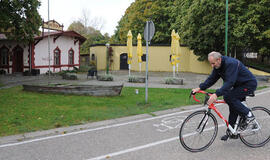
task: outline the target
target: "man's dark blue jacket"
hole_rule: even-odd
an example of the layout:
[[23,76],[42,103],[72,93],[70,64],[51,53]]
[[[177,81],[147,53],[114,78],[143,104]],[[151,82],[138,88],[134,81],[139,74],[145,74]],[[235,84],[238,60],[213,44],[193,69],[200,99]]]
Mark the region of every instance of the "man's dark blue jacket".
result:
[[222,78],[224,82],[223,86],[219,89],[216,90],[216,95],[219,96],[225,95],[227,92],[231,90],[231,88],[240,86],[251,85],[257,86],[257,82],[256,79],[252,73],[238,60],[230,57],[224,56],[220,57],[222,58],[221,65],[219,69],[214,68],[211,74],[206,80],[205,82],[200,84],[199,86],[201,90],[204,90],[210,87],[214,84],[216,83],[219,78]]

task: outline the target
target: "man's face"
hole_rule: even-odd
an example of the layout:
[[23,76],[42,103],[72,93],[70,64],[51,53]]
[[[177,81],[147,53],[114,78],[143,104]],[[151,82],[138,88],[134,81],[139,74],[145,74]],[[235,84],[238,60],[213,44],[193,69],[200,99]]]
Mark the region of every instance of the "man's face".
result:
[[214,57],[210,56],[208,59],[209,62],[212,67],[212,68],[219,69],[221,65],[221,58],[215,59]]

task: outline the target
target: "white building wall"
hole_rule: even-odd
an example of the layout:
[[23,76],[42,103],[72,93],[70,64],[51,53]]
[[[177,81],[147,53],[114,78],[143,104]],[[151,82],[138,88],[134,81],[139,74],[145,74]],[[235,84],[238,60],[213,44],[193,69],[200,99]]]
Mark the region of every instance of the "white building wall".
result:
[[[68,70],[68,69],[72,70],[74,68],[72,67],[68,67],[68,51],[72,48],[74,51],[74,65],[78,67],[79,67],[79,40],[75,45],[74,43],[74,39],[73,37],[63,36],[58,37],[54,43],[53,40],[54,36],[50,36],[50,57],[51,72],[58,72],[62,70]],[[41,40],[35,47],[35,52],[34,56],[35,68],[40,69],[40,74],[45,73],[49,70],[48,65],[49,67],[48,44],[48,38],[46,37]],[[61,57],[60,68],[56,67],[54,67],[54,51],[57,47],[59,48]]]

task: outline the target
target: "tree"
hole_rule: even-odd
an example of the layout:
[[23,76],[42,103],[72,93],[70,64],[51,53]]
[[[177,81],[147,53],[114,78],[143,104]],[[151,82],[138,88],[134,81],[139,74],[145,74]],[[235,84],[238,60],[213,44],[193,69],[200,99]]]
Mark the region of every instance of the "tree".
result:
[[170,44],[171,38],[170,36],[171,32],[171,23],[170,23],[174,18],[169,16],[171,12],[170,11],[172,5],[174,0],[166,0],[168,1],[160,0],[136,0],[136,1],[131,4],[131,5],[126,11],[124,15],[120,20],[116,29],[115,33],[113,37],[114,38],[114,42],[122,43],[126,43],[127,38],[127,34],[129,30],[132,30],[132,34],[136,36],[133,36],[133,41],[137,41],[137,34],[140,33],[143,35],[145,25],[147,20],[151,20],[154,22],[155,26],[155,34],[152,40],[151,41],[152,44]]
[[82,22],[78,21],[74,21],[68,28],[68,30],[72,30],[77,32],[85,37],[86,37],[87,40],[82,44],[81,49],[81,54],[85,54],[89,53],[89,49],[92,44],[104,44],[108,42],[110,38],[108,35],[109,34],[102,35],[100,31],[93,28],[94,27],[88,26],[88,27],[83,24]]
[[224,46],[225,24],[225,2],[224,4],[219,1],[211,0],[197,1],[199,0],[175,0],[175,8],[173,8],[174,12],[180,12],[176,16],[176,22],[172,24],[176,29],[179,33],[182,43],[186,44],[190,49],[194,51],[194,54],[200,56],[198,60],[204,60],[209,52],[214,50],[218,51],[223,52]]
[[72,30],[75,31],[84,36],[87,35],[87,29],[81,21],[74,21],[69,25],[68,30]]
[[0,32],[4,32],[8,39],[19,41],[30,42],[34,40],[34,35],[39,33],[39,28],[41,25],[42,21],[37,9],[40,5],[40,2],[37,0],[1,0],[0,3]]
[[91,12],[86,9],[83,9],[82,12],[81,19],[80,17],[78,21],[82,23],[85,26],[90,26],[95,29],[97,30],[101,30],[103,27],[104,23],[104,19],[100,17],[94,17],[90,19],[89,17],[91,14],[89,13]]
[[[155,25],[155,34],[151,42],[153,44],[170,44],[171,38],[170,33],[174,29],[180,34],[181,44],[187,45],[195,54],[199,56],[199,60],[205,60],[208,53],[214,50],[224,54],[225,34],[225,0],[171,0],[167,1],[161,0],[135,0],[126,11],[118,23],[115,33],[110,40],[116,43],[126,43],[128,30],[132,30],[133,35],[144,32],[144,28],[146,20],[152,20]],[[254,52],[257,52],[262,55],[270,55],[270,40],[269,36],[270,32],[270,0],[229,0],[229,13],[228,52],[230,56],[236,53],[241,56],[242,52],[246,50]],[[136,36],[133,36],[133,40],[136,43]]]
[[[202,1],[194,0],[175,0],[175,7],[173,8],[173,12],[180,12],[176,17],[176,21],[171,25],[176,27],[180,33],[180,36],[186,45],[193,50],[196,55],[200,56],[199,59],[202,60],[206,59],[208,53],[214,50],[224,53],[225,29],[225,2],[222,0],[206,0]],[[270,52],[269,38],[267,38],[268,33],[267,31],[270,27],[270,4],[269,0],[262,0],[258,1],[252,0],[248,1],[244,0],[231,0],[229,3],[229,16],[228,49],[229,53],[240,53],[245,50],[249,50],[265,54]]]
[[100,30],[103,26],[103,20],[104,19],[95,17],[93,18],[89,18],[90,13],[89,12],[87,9],[83,9],[81,18],[72,22],[68,28],[68,30],[72,30],[77,32],[83,36],[86,37],[86,41],[82,44],[81,49],[81,54],[85,54],[89,53],[89,49],[92,44],[104,44],[108,42],[109,42],[110,38],[106,32],[103,36],[100,31]]

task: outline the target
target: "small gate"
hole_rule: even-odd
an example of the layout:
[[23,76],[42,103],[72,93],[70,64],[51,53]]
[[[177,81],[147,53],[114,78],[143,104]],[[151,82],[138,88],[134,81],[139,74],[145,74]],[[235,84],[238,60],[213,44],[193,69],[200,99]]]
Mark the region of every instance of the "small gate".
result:
[[122,53],[120,56],[120,70],[128,70],[128,64],[127,63],[128,57],[127,53]]
[[23,50],[20,46],[16,46],[13,50],[13,60],[12,69],[13,69],[12,71],[13,73],[18,72],[23,72],[24,65],[23,62]]

